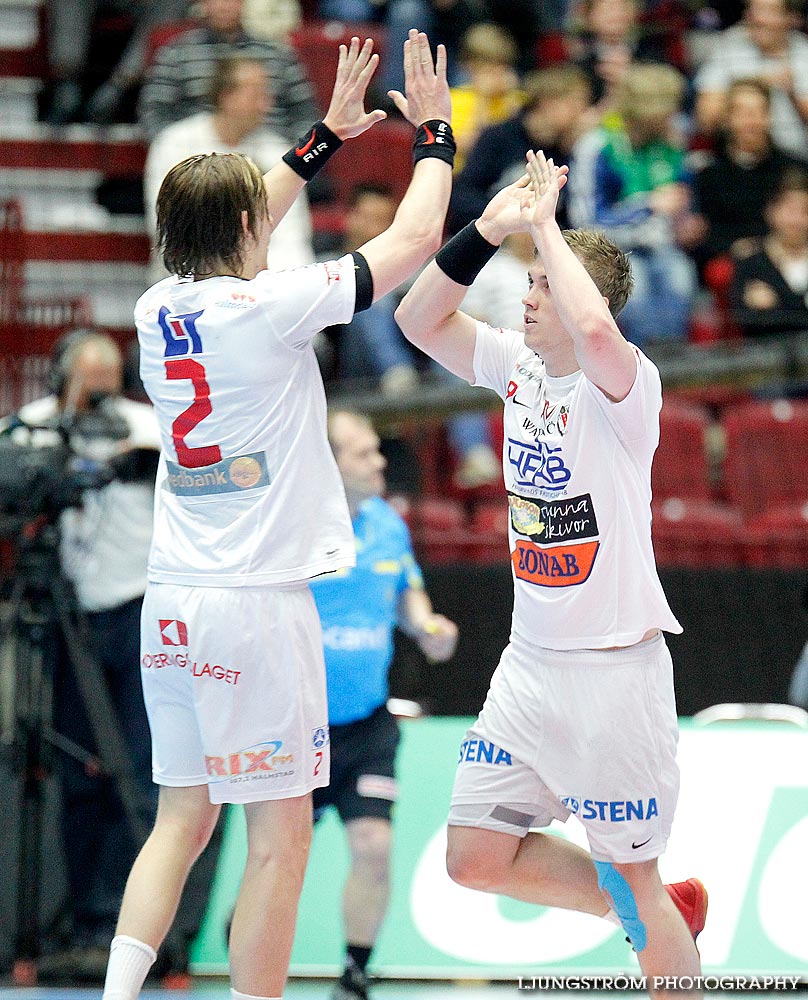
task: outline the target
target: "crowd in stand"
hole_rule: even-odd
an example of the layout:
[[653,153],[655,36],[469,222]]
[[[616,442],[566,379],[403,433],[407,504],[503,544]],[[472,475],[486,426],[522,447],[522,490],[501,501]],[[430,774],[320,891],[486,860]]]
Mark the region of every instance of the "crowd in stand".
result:
[[[507,0],[328,0],[299,4],[293,0],[210,0],[138,5],[133,35],[107,82],[82,101],[80,80],[88,45],[76,41],[100,6],[97,0],[84,0],[82,22],[64,18],[64,5],[54,2],[49,20],[54,97],[46,112],[51,122],[114,120],[125,91],[139,85],[138,118],[151,145],[145,183],[145,209],[151,227],[158,184],[175,159],[206,150],[246,149],[264,169],[318,114],[314,89],[289,33],[304,31],[311,18],[371,24],[392,53],[414,23],[448,46],[458,152],[449,225],[454,232],[479,214],[492,192],[521,174],[527,149],[540,149],[571,168],[560,216],[571,226],[601,229],[631,254],[636,291],[620,322],[627,337],[642,346],[692,339],[694,309],[709,299],[723,309],[708,336],[757,336],[804,329],[808,295],[808,41],[803,31],[803,0],[719,0],[694,6],[672,0]],[[409,390],[430,367],[404,341],[393,320],[394,299],[365,314],[361,325],[323,345],[333,377],[371,377],[390,396]],[[316,229],[304,202],[276,238],[269,267],[293,266],[335,251],[335,246]],[[525,248],[514,246],[498,257],[487,295],[475,294],[467,306],[496,325],[515,325],[520,317],[496,314],[497,293],[524,281]],[[386,217],[395,205],[391,191],[360,188],[344,207],[340,252],[375,209]],[[460,453],[473,450],[479,464],[470,477],[496,473],[484,432],[461,426],[456,429]],[[385,58],[373,97],[395,118],[386,88],[399,86],[399,59]],[[167,29],[179,18],[194,18],[179,34]],[[333,190],[313,189],[312,200],[333,198]]]

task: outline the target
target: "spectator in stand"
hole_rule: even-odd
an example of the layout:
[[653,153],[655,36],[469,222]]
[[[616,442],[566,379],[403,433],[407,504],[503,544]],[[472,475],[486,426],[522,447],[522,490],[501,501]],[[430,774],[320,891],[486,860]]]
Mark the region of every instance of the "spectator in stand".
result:
[[514,39],[502,28],[492,23],[481,23],[470,28],[463,37],[461,52],[461,64],[467,78],[465,83],[452,89],[453,127],[458,149],[455,170],[461,170],[470,149],[482,129],[490,125],[499,123],[517,113],[523,102],[516,65],[518,52]]
[[[516,42],[519,50],[519,70],[527,73],[536,67],[536,45],[543,18],[542,5],[534,0],[388,0],[384,16],[391,51],[398,51],[412,25],[417,23],[446,45],[449,59],[449,81],[454,86],[462,83],[462,74],[459,62],[463,36],[469,26],[485,22],[495,23],[507,31]],[[401,89],[401,68],[392,60],[387,60],[384,78],[384,89]],[[321,10],[325,7],[341,6],[350,0],[321,0]],[[372,0],[368,0],[368,6],[376,7]]]
[[574,61],[585,73],[590,83],[592,97],[601,113],[606,113],[614,107],[618,89],[629,66],[636,62],[667,62],[664,47],[659,36],[642,32],[638,24],[638,0],[584,0],[581,6],[582,25],[580,33],[569,41]]
[[620,326],[627,338],[641,347],[653,339],[684,339],[696,286],[696,269],[678,242],[690,242],[703,228],[690,210],[691,195],[682,146],[673,134],[673,121],[678,112],[685,85],[684,77],[670,65],[638,64],[628,68],[618,95],[619,124],[598,128],[581,139],[574,152],[575,166],[569,186],[569,214],[575,227],[600,229],[624,251],[630,251],[635,284],[633,296],[620,316]]
[[140,119],[149,139],[153,139],[165,127],[201,111],[210,110],[210,87],[217,63],[226,56],[239,55],[261,61],[272,87],[272,98],[265,119],[266,126],[289,141],[305,133],[319,116],[305,72],[291,49],[285,44],[257,39],[247,33],[242,24],[243,0],[201,0],[202,25],[190,30],[158,49],[141,94]]
[[765,215],[768,231],[758,251],[736,260],[730,295],[733,317],[745,336],[750,338],[808,330],[808,174],[803,170],[791,170],[786,173],[767,207]]
[[760,78],[741,78],[731,84],[728,93],[727,110],[715,152],[704,154],[708,160],[694,175],[694,206],[705,224],[705,236],[692,250],[696,260],[702,267],[708,260],[731,251],[740,254],[751,249],[750,241],[763,236],[766,231],[764,209],[785,171],[805,164],[774,145],[771,136],[771,87]]
[[[323,331],[331,353],[336,356],[336,369],[339,379],[373,379],[384,395],[393,398],[413,391],[419,384],[418,361],[424,357],[417,355],[404,337],[394,317],[395,310],[410,283],[405,281],[404,286],[379,300],[362,313],[357,313],[349,324]],[[447,420],[447,431],[451,449],[457,461],[456,483],[463,488],[476,488],[499,476],[499,460],[493,450],[488,418],[482,413],[461,413]],[[327,250],[329,259],[352,252],[388,228],[397,208],[391,189],[382,185],[368,183],[357,186],[352,193],[342,243]],[[448,382],[454,382],[454,376],[433,364],[429,370]],[[321,343],[319,354],[322,366],[325,352]]]
[[[385,395],[396,396],[415,387],[418,383],[414,354],[394,319],[394,312],[406,289],[394,291],[380,299],[364,312],[356,313],[350,323],[329,329],[325,334],[336,354],[338,377],[345,379],[378,379],[379,388]],[[387,229],[395,216],[397,204],[391,189],[382,184],[367,183],[356,186],[351,193],[341,244],[327,248],[325,259],[332,259],[354,251]]]
[[[456,231],[480,216],[494,193],[523,174],[526,150],[541,148],[557,163],[568,163],[575,141],[595,120],[587,114],[591,103],[589,86],[584,72],[570,64],[539,70],[525,80],[525,105],[519,113],[501,124],[489,126],[482,131],[468,158],[467,164],[456,179],[450,207],[450,229]],[[566,198],[563,189],[559,214],[560,224],[566,225]]]
[[[189,0],[141,0],[136,4],[123,0],[49,0],[47,7],[47,44],[51,76],[54,84],[46,119],[52,125],[63,125],[82,119],[101,124],[112,121],[126,92],[142,79],[149,34],[156,26],[185,16]],[[134,21],[133,32],[109,79],[92,95],[85,107],[83,84],[88,65],[93,24],[99,11],[130,15]]]
[[808,158],[808,41],[799,30],[803,0],[748,0],[744,20],[721,34],[712,57],[700,70],[695,81],[697,93],[696,116],[699,127],[710,135],[719,127],[723,117],[726,97],[730,84],[736,79],[756,76],[765,79],[772,89],[771,114],[773,140],[781,148],[797,156]]
[[[239,55],[226,57],[217,64],[211,83],[210,100],[213,110],[199,112],[162,130],[150,146],[144,177],[144,197],[149,234],[154,238],[156,234],[156,202],[162,180],[173,166],[185,158],[196,154],[242,152],[251,157],[264,173],[279,161],[288,147],[287,141],[264,126],[271,100],[264,62],[252,58]],[[298,197],[287,214],[273,231],[269,247],[267,266],[272,271],[313,263],[311,219],[304,190]],[[155,256],[156,280],[168,275]]]

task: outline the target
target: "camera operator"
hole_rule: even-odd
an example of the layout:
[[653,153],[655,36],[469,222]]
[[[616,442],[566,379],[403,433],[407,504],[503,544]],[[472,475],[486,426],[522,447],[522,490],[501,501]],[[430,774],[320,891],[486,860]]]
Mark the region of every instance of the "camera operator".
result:
[[[88,487],[80,489],[50,516],[59,526],[59,562],[64,576],[70,581],[87,625],[92,653],[100,666],[119,719],[139,790],[138,804],[150,829],[156,807],[156,791],[152,785],[149,730],[142,696],[139,665],[139,622],[152,529],[154,483],[159,447],[157,424],[151,406],[122,397],[123,359],[113,339],[92,330],[76,330],[60,339],[53,352],[49,395],[26,405],[6,423],[13,441],[25,438],[34,450],[64,443],[72,464],[57,472],[57,479],[71,480],[73,468],[82,468]],[[59,754],[63,798],[62,833],[69,880],[72,933],[67,950],[43,956],[39,962],[39,978],[93,981],[102,977],[127,876],[140,845],[134,843],[116,787],[109,778],[69,756]],[[59,637],[54,670],[54,729],[94,755],[97,749],[63,637]],[[92,481],[95,469],[110,471]],[[53,486],[41,490],[54,495]]]

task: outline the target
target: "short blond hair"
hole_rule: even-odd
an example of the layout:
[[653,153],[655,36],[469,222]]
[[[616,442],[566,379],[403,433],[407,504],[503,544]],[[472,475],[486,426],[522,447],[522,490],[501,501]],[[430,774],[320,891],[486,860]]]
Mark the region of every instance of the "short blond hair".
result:
[[461,49],[461,59],[466,62],[481,62],[502,65],[513,66],[516,62],[518,55],[518,50],[512,35],[498,25],[486,22],[475,25],[466,31],[462,38]]
[[625,119],[642,119],[651,114],[672,114],[679,110],[685,90],[685,77],[671,65],[651,63],[638,63],[628,67],[618,91],[617,108]]
[[602,296],[606,298],[612,316],[617,317],[625,306],[633,290],[634,284],[629,257],[621,249],[602,232],[575,229],[562,231],[563,239],[581,262]]

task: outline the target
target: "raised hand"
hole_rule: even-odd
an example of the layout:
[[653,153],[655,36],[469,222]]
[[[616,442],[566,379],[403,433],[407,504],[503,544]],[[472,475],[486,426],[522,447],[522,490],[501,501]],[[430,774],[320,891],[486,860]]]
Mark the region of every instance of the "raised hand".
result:
[[387,117],[386,113],[380,109],[365,113],[364,104],[367,88],[379,61],[379,55],[372,52],[373,40],[368,38],[360,48],[359,38],[354,36],[348,48],[343,44],[339,46],[339,59],[334,87],[327,114],[322,122],[341,140],[356,137]]
[[421,123],[434,119],[440,119],[447,122],[451,122],[451,99],[446,76],[447,57],[445,47],[438,44],[436,59],[434,63],[427,34],[410,28],[409,36],[404,45],[405,96],[398,91],[389,91],[388,94],[404,117],[417,128]]
[[493,245],[499,245],[506,236],[519,231],[525,231],[530,227],[523,214],[522,205],[525,195],[530,193],[529,187],[530,179],[526,172],[518,180],[499,191],[489,202],[477,223],[478,232]]
[[560,191],[567,179],[568,167],[555,165],[552,159],[546,159],[543,151],[534,152],[530,149],[527,153],[527,172],[530,179],[530,187],[522,194],[522,218],[531,227],[538,226],[555,218],[555,214]]

